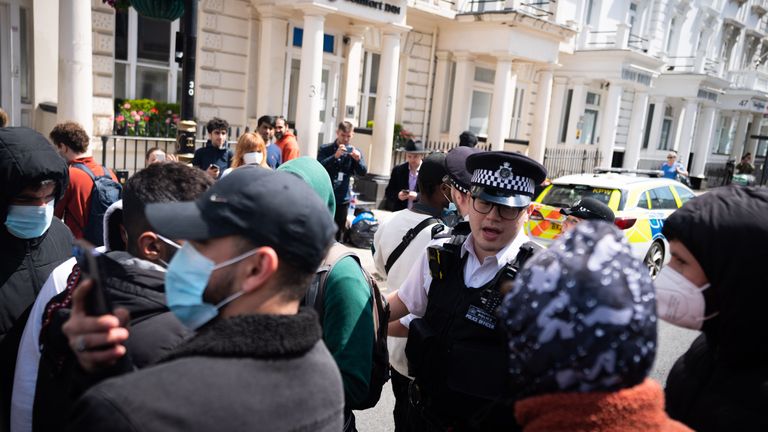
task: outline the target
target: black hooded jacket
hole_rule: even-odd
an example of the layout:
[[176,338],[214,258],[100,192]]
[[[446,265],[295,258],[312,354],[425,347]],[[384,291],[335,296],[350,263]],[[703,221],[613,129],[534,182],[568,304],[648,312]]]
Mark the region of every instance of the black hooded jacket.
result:
[[768,311],[768,274],[765,270],[768,238],[768,190],[752,187],[730,186],[711,191],[689,202],[667,219],[663,231],[668,239],[681,241],[694,256],[707,276],[710,286],[704,293],[706,307],[705,316],[718,314],[704,322],[703,333],[676,363],[667,380],[666,396],[667,410],[671,417],[698,431],[768,431]]
[[[50,324],[43,328],[40,335],[41,353],[35,396],[33,416],[33,431],[61,430],[61,419],[66,418],[72,405],[80,395],[91,386],[106,378],[139,369],[155,363],[167,355],[189,335],[189,331],[175,318],[166,305],[164,290],[165,272],[156,265],[121,251],[108,252],[107,266],[104,270],[109,276],[104,282],[107,296],[113,308],[122,307],[130,311],[130,339],[125,343],[129,355],[114,367],[97,374],[85,374],[77,365],[75,356],[70,350],[66,336],[60,330],[69,315],[69,309],[61,309],[55,312]],[[53,298],[48,305],[61,302],[67,294],[66,290]]]
[[65,162],[42,135],[30,129],[24,128],[0,128],[0,219],[3,223],[0,227],[0,298],[0,342],[22,312],[33,303],[37,293],[53,269],[71,256],[72,235],[59,219],[54,218],[49,229],[41,237],[28,240],[18,238],[10,234],[5,227],[5,221],[11,200],[25,188],[45,180],[53,180],[56,184],[55,195],[56,201],[62,197],[68,182],[68,169]]

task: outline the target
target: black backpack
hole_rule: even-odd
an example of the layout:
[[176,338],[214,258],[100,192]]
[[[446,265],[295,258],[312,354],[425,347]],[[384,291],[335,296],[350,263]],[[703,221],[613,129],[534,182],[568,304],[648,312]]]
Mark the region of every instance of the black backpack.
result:
[[72,166],[82,170],[90,177],[94,185],[89,200],[90,208],[86,223],[83,229],[84,238],[96,246],[102,246],[104,242],[103,229],[103,222],[106,211],[112,204],[121,198],[122,186],[111,177],[106,167],[103,167],[104,175],[96,177],[92,171],[84,164],[75,162]]
[[[353,409],[362,410],[374,407],[378,403],[383,386],[389,379],[389,359],[387,343],[387,335],[390,310],[387,300],[380,292],[376,280],[360,265],[372,295],[374,330],[374,339],[372,361],[372,368],[367,397],[358,404],[348,406]],[[302,302],[305,305],[312,305],[319,315],[322,324],[324,313],[324,294],[328,276],[336,264],[344,257],[351,256],[360,264],[360,259],[355,253],[345,246],[337,242],[332,246],[316,274]]]

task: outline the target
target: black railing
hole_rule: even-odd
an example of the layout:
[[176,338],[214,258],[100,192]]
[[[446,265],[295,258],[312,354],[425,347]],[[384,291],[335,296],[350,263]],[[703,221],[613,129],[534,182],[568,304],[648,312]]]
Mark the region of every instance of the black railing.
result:
[[638,50],[640,51],[647,52],[648,42],[649,44],[649,39],[641,37],[637,35],[630,33],[628,39],[628,46],[632,49]]
[[[458,146],[458,142],[442,141],[429,141],[425,146],[426,150],[430,150],[430,153],[435,152],[441,152],[445,153]],[[394,149],[392,153],[392,167],[404,163],[406,160],[406,152]],[[476,148],[485,151],[491,150],[491,144],[486,142],[478,142]]]
[[505,0],[471,0],[466,4],[465,9],[466,12],[479,13],[491,11],[499,11],[504,9]]
[[545,150],[543,165],[547,168],[548,177],[552,179],[572,174],[587,173],[591,173],[595,168],[599,167],[602,159],[599,149],[547,148]]

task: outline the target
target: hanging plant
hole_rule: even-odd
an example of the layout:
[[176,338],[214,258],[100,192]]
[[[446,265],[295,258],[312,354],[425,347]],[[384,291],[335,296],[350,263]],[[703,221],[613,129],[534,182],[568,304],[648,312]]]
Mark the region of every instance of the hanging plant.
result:
[[173,21],[181,17],[184,13],[184,0],[130,0],[131,5],[135,8],[138,13],[144,16],[152,18]]

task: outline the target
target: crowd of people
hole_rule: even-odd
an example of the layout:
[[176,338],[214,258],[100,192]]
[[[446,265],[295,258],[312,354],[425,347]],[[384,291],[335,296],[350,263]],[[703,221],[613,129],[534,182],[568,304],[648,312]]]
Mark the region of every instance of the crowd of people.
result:
[[[386,301],[356,253],[342,244],[350,201],[350,179],[368,172],[362,152],[353,145],[354,125],[340,122],[334,141],[320,147],[316,157],[302,156],[284,118],[263,116],[256,131],[243,134],[231,152],[227,144],[228,123],[216,118],[207,123],[210,141],[195,153],[191,167],[157,147],[146,151],[146,165],[121,185],[110,170],[94,161],[86,132],[77,123],[59,123],[47,138],[28,128],[0,127],[0,431],[167,431],[172,430],[357,431],[355,412],[375,406],[391,375],[395,431],[768,431],[768,348],[766,315],[760,309],[768,299],[759,246],[768,242],[768,193],[764,188],[733,185],[707,191],[670,215],[662,229],[672,257],[654,281],[631,249],[607,205],[587,197],[564,209],[564,232],[547,250],[528,240],[523,231],[538,186],[547,178],[545,166],[519,153],[479,150],[473,133],[462,134],[463,144],[446,153],[428,153],[418,140],[406,144],[407,162],[394,169],[384,198],[399,209],[378,227],[371,246],[376,269],[388,279]],[[702,332],[671,370],[664,388],[648,376],[656,356],[658,320]]]

